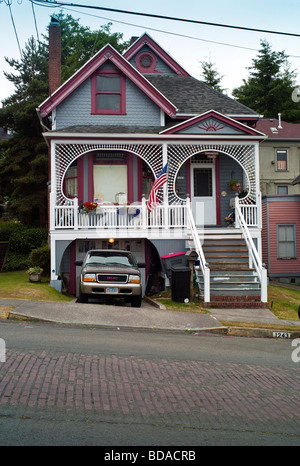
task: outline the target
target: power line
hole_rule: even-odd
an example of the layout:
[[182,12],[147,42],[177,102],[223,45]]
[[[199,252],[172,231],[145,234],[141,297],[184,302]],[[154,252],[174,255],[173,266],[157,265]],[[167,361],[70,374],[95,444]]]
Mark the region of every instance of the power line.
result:
[[22,51],[21,49],[19,40],[15,24],[11,8],[11,0],[5,0],[5,2],[9,9],[12,22],[15,33],[16,38],[18,46],[21,59],[22,59]]
[[35,13],[34,6],[33,2],[31,2],[32,8],[32,10],[35,26],[37,36],[38,44],[40,44],[39,37],[38,29],[37,24],[36,17]]
[[[219,45],[241,49],[258,52],[258,49],[239,45],[235,44],[231,44],[223,42],[200,38],[193,36],[188,35],[164,30],[147,26],[143,26],[132,23],[105,17],[89,13],[83,12],[78,11],[71,8],[62,7],[63,10],[77,13],[82,14],[96,18],[102,19],[106,21],[109,21],[122,24],[124,25],[131,26],[161,33],[199,41],[206,42],[213,44]],[[43,7],[54,7],[48,4],[50,2],[46,2],[47,4],[48,5],[39,3],[40,0],[30,0],[30,2]],[[300,58],[300,56],[292,55],[287,54],[287,57],[296,58]]]
[[282,35],[297,37],[300,37],[300,34],[277,31],[268,30],[253,28],[224,24],[209,22],[200,21],[191,19],[180,18],[160,15],[148,13],[136,12],[97,6],[76,4],[72,3],[67,3],[53,0],[34,0],[38,3],[48,4],[60,6],[68,6],[84,8],[95,9],[109,11],[117,13],[134,15],[139,16],[143,16],[150,17],[158,19],[162,19],[176,21],[191,23],[206,25],[211,26],[220,27],[243,30],[247,31],[264,33]]

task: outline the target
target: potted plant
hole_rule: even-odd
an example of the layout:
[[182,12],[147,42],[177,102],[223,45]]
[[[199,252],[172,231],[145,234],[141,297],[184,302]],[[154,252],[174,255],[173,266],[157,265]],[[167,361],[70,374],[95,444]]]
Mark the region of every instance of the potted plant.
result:
[[35,266],[37,267],[32,267],[27,270],[27,272],[29,275],[29,281],[32,282],[39,282],[41,281],[41,277],[43,270],[41,267]]
[[95,202],[85,202],[82,206],[83,209],[85,213],[87,213],[91,212],[97,208],[97,203]]
[[232,191],[238,191],[236,190],[240,189],[240,186],[239,181],[235,179],[231,179],[228,183],[228,185]]

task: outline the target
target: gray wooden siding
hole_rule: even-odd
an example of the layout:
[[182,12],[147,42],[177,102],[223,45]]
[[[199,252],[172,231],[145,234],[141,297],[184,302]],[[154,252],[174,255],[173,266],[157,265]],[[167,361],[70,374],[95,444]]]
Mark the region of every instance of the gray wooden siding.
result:
[[151,53],[155,57],[157,61],[155,71],[165,74],[176,74],[164,61],[153,52],[149,46],[145,45],[141,50],[131,58],[130,63],[136,68],[137,68],[135,60],[136,60],[137,55],[138,55],[143,52],[147,52]]
[[82,84],[57,107],[56,118],[56,128],[57,130],[71,126],[81,126],[90,125],[94,126],[101,125],[121,125],[154,126],[160,126],[161,122],[160,117],[160,109],[138,88],[130,80],[126,78],[126,115],[91,115],[91,83],[89,78]]

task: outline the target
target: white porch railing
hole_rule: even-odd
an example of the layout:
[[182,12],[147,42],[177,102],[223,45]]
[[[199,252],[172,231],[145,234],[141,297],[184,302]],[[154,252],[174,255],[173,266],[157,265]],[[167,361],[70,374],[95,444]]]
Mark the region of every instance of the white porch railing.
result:
[[[185,228],[191,224],[190,219],[193,219],[190,201],[188,198],[186,204],[180,205],[174,204],[168,205],[162,204],[155,207],[151,213],[147,209],[147,201],[143,197],[141,203],[134,203],[130,205],[120,205],[108,204],[102,205],[88,214],[78,208],[78,201],[76,197],[72,204],[52,207],[50,219],[50,230],[71,229],[75,230],[80,229],[109,228],[139,229],[158,228],[162,229],[177,228]],[[261,227],[261,221],[259,205],[245,205],[239,202],[239,208],[245,224],[249,227]],[[55,204],[51,202],[51,206]]]
[[204,302],[210,302],[210,270],[206,262],[204,254],[199,236],[195,223],[193,215],[189,198],[187,198],[186,207],[187,209],[188,225],[191,232],[194,244],[195,249],[198,255],[198,258],[203,277],[204,287],[204,292],[203,294]]
[[236,228],[240,228],[246,243],[249,253],[249,267],[253,267],[255,268],[259,278],[261,286],[261,301],[265,303],[267,302],[267,270],[262,262],[254,243],[244,216],[244,210],[242,205],[241,207],[238,197],[236,197],[235,208],[235,218]]
[[101,205],[96,209],[88,213],[78,209],[78,202],[76,198],[73,205],[65,206],[56,206],[54,209],[54,215],[52,229],[58,230],[63,229],[71,229],[75,230],[82,229],[107,228],[130,229],[141,229],[158,228],[162,229],[177,228],[186,228],[188,224],[186,205],[158,205],[151,213],[147,209],[147,201],[143,198],[141,203],[134,203],[130,205],[117,205],[111,204]]

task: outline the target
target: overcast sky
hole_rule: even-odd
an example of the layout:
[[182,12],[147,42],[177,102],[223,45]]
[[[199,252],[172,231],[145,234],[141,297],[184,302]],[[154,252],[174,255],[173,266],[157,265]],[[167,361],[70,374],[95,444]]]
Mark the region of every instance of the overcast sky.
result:
[[[243,78],[248,79],[248,67],[252,65],[252,59],[256,57],[262,39],[266,39],[275,51],[284,51],[290,58],[291,69],[296,70],[298,75],[297,86],[300,82],[300,37],[254,32],[161,19],[70,6],[64,8],[64,13],[69,13],[76,19],[80,18],[80,24],[96,30],[102,25],[112,21],[112,32],[122,32],[124,41],[133,36],[139,36],[146,32],[193,76],[201,80],[201,61],[210,61],[215,64],[220,74],[224,76],[221,85],[230,95],[233,88],[241,85]],[[184,0],[151,0],[149,4],[134,0],[74,0],[69,4],[93,5],[135,12],[147,13],[243,27],[300,34],[300,0],[253,0],[249,3],[236,0]],[[46,7],[34,3],[34,12],[30,0],[0,0],[0,101],[13,93],[13,88],[3,75],[3,70],[12,71],[5,61],[3,56],[20,59],[18,40],[22,50],[30,36],[35,36],[45,34],[51,15],[59,12],[60,8]],[[11,1],[11,14],[8,5]]]

